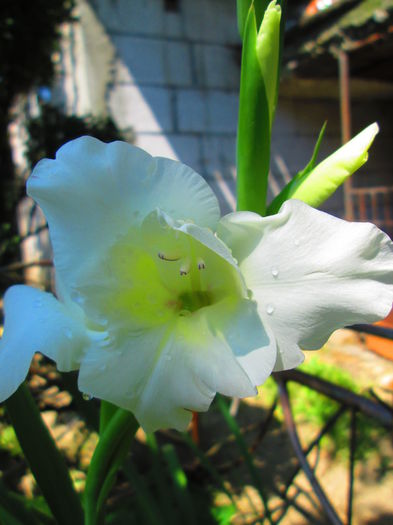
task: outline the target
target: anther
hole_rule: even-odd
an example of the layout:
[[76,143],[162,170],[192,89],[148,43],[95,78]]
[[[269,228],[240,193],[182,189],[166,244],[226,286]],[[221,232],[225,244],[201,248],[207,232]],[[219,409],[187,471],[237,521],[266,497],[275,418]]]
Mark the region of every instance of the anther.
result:
[[179,257],[169,257],[164,254],[165,253],[159,252],[158,253],[158,257],[162,260],[168,261],[171,262],[177,261],[181,258]]
[[187,260],[181,265],[180,270],[180,275],[183,276],[187,275],[189,273],[190,269],[190,262],[191,261]]
[[197,265],[198,269],[201,270],[206,268],[206,265],[203,259],[199,259]]

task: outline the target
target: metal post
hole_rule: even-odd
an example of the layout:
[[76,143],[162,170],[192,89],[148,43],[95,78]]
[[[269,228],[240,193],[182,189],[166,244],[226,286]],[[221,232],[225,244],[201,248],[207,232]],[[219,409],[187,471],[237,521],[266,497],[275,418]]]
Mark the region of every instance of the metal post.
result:
[[[350,83],[349,60],[348,54],[344,50],[340,49],[337,52],[339,71],[339,81],[340,103],[341,127],[341,136],[342,144],[344,144],[350,140],[351,136],[351,120],[350,97]],[[345,217],[348,220],[354,220],[354,213],[351,192],[352,185],[350,177],[344,184],[344,195]]]

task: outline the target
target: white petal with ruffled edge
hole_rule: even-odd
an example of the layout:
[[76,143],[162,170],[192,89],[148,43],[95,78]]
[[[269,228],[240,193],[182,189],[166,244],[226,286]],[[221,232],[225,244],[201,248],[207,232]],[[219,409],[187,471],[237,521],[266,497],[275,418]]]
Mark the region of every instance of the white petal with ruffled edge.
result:
[[41,206],[48,221],[53,248],[56,271],[64,287],[70,290],[89,266],[93,267],[118,236],[124,235],[132,225],[138,226],[148,213],[159,207],[173,218],[194,222],[204,227],[215,228],[220,215],[217,199],[203,178],[188,167],[178,162],[162,158],[154,158],[139,148],[120,142],[105,144],[91,137],[82,137],[64,145],[57,153],[56,160],[45,159],[38,163],[27,183],[27,191]]
[[247,285],[252,291],[260,307],[261,316],[275,335],[278,347],[276,370],[290,368],[302,362],[299,347],[306,349],[319,349],[335,329],[356,323],[372,322],[386,317],[392,307],[393,295],[393,245],[389,238],[375,226],[367,223],[350,223],[316,210],[299,201],[294,200],[285,202],[277,215],[263,218],[254,213],[242,212],[231,214],[221,219],[217,233],[231,249],[237,259]]
[[230,300],[200,310],[193,314],[156,328],[132,333],[120,340],[107,340],[91,347],[82,361],[79,377],[79,388],[89,394],[109,401],[133,412],[144,429],[149,432],[161,428],[172,427],[183,431],[190,420],[192,410],[203,411],[207,410],[217,391],[228,396],[244,397],[256,394],[253,369],[255,353],[261,346],[265,346],[265,362],[259,365],[264,380],[270,374],[275,362],[275,350],[269,349],[268,339],[255,308],[250,310],[250,301],[245,300],[238,303]]
[[58,370],[67,371],[77,369],[83,352],[89,342],[85,329],[81,312],[76,307],[72,312],[63,305],[51,294],[23,285],[18,285],[7,289],[4,299],[5,324],[3,337],[0,341],[0,369],[1,373],[0,392],[0,402],[13,394],[26,377],[34,352],[40,352],[56,361]]

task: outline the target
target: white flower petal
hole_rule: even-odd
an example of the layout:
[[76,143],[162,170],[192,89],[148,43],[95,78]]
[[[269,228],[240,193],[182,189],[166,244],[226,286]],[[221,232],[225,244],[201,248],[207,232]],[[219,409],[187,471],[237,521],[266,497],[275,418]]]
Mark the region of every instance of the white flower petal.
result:
[[68,371],[78,368],[81,355],[88,342],[84,327],[76,309],[72,312],[67,309],[52,295],[27,286],[17,285],[8,289],[4,297],[5,324],[3,337],[0,342],[0,369],[1,373],[0,394],[0,400],[4,400],[14,393],[26,376],[34,353],[38,351],[46,355],[57,362],[58,369],[62,371]]
[[316,210],[299,201],[292,200],[285,203],[277,215],[264,218],[247,212],[230,214],[221,220],[217,233],[232,250],[239,263],[247,285],[252,290],[260,308],[260,313],[276,336],[279,354],[276,365],[277,370],[296,366],[301,359],[298,345],[305,349],[319,349],[335,329],[355,323],[372,322],[386,317],[392,307],[393,293],[393,270],[392,243],[386,235],[373,225],[366,223],[350,223]]
[[[266,326],[262,321],[258,311],[257,305],[254,301],[248,300],[240,300],[235,306],[228,316],[228,320],[224,323],[214,315],[214,311],[206,313],[212,334],[220,327],[220,337],[229,345],[241,366],[245,370],[253,385],[258,386],[264,383],[271,373],[274,367],[276,360],[276,346],[274,336],[267,333]],[[215,311],[220,315],[219,309]]]
[[[232,301],[205,308],[164,326],[131,334],[119,341],[103,341],[101,345],[93,345],[82,361],[78,384],[82,391],[106,400],[134,412],[138,420],[145,430],[149,432],[170,426],[184,431],[191,417],[190,411],[206,411],[217,392],[230,396],[243,397],[255,395],[253,364],[260,347],[269,343],[266,334],[255,311],[251,312]],[[257,357],[265,359],[265,364],[259,364],[259,374],[265,379],[274,365],[275,353],[266,346]]]
[[161,158],[154,158],[138,148],[122,142],[105,144],[91,137],[83,137],[65,144],[57,153],[56,160],[45,159],[37,165],[27,183],[27,191],[42,207],[49,224],[57,272],[64,287],[72,288],[83,270],[97,261],[118,236],[126,234],[131,225],[139,225],[146,215],[157,207],[165,211],[173,218],[194,221],[200,225],[215,229],[220,214],[217,199],[205,181],[190,168],[178,162]]

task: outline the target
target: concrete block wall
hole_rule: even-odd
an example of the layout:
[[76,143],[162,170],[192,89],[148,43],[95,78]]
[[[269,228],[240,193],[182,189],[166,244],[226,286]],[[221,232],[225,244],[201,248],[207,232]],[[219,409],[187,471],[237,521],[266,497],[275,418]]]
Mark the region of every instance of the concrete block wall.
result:
[[[73,33],[84,44],[74,49],[74,68],[90,69],[89,78],[76,87],[83,99],[90,98],[93,102],[89,111],[94,113],[97,106],[102,114],[102,104],[97,102],[97,93],[102,92],[105,84],[104,111],[112,117],[121,130],[134,130],[136,144],[154,155],[161,155],[181,160],[206,177],[217,193],[224,213],[234,207],[236,133],[239,83],[240,44],[236,20],[236,2],[225,0],[183,0],[168,2],[161,0],[78,0],[79,22]],[[99,65],[104,40],[107,51]]]
[[[126,132],[131,129],[135,132],[135,143],[152,154],[175,158],[189,165],[205,177],[217,193],[223,212],[229,211],[235,204],[236,133],[240,66],[240,42],[237,30],[235,0],[110,0],[78,0],[79,23],[75,25],[65,53],[69,67],[64,76],[67,81],[66,100],[76,96],[84,102],[79,112],[106,113],[112,116],[119,128]],[[311,155],[321,125],[328,118],[327,133],[321,149],[321,159],[340,145],[339,99],[329,96],[302,96],[298,93],[295,98],[286,96],[280,99],[273,132],[269,198],[273,197],[294,174],[306,165]],[[354,132],[376,118],[374,109],[365,112],[363,103],[354,106]],[[337,215],[343,215],[343,199],[340,190],[324,207]]]

